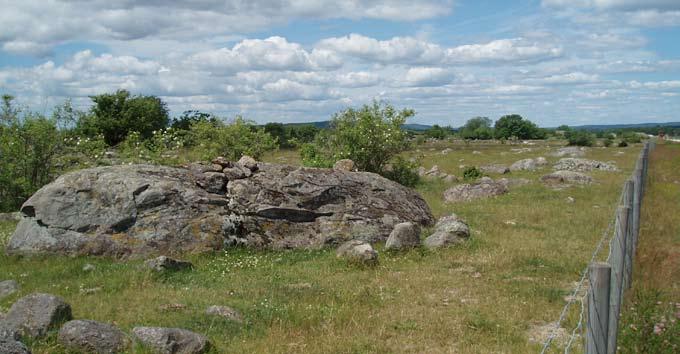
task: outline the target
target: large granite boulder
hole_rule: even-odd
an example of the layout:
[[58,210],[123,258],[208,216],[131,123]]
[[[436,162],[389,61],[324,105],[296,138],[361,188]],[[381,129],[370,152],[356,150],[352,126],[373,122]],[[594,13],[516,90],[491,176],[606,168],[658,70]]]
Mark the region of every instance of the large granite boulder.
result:
[[205,336],[188,330],[177,328],[147,327],[135,327],[132,332],[135,338],[144,345],[150,348],[155,352],[163,354],[199,354],[208,352],[212,347],[212,343]]
[[60,330],[58,336],[58,341],[65,347],[75,352],[82,353],[99,353],[97,354],[111,353],[111,354],[124,352],[130,345],[130,341],[122,331],[113,325],[90,320],[74,320],[64,324]]
[[267,248],[314,248],[356,239],[372,242],[385,240],[396,224],[407,221],[426,226],[433,223],[433,217],[425,201],[414,191],[373,173],[297,167],[246,161],[234,163],[217,159],[210,165],[193,164],[180,168],[144,165],[128,165],[93,168],[65,174],[36,192],[22,207],[23,217],[6,248],[8,254],[30,254],[105,255],[117,257],[142,257],[161,254],[166,255],[217,250],[233,245]]

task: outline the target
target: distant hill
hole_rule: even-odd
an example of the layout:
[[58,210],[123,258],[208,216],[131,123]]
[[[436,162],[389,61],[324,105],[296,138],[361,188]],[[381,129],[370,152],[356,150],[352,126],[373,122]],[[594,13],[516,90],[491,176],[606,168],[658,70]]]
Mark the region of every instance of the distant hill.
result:
[[[606,130],[631,129],[637,128],[641,129],[659,127],[665,127],[680,128],[680,122],[667,122],[663,123],[649,123],[627,124],[613,124],[591,125],[569,126],[573,129],[595,131]],[[311,125],[321,129],[329,128],[330,124],[330,121],[318,121],[314,122],[294,123],[285,123],[284,125],[288,126]],[[408,123],[401,126],[405,129],[415,131],[424,131],[432,127],[431,125],[414,123]],[[553,129],[556,127],[551,127],[548,129]]]

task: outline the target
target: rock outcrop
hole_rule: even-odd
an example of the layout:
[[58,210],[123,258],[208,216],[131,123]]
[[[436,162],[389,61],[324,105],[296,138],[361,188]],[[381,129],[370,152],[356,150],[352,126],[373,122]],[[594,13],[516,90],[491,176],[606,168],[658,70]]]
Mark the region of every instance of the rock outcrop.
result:
[[396,224],[407,221],[426,226],[434,222],[426,202],[414,191],[373,173],[298,167],[261,163],[248,159],[235,163],[218,158],[210,165],[191,164],[183,168],[143,165],[111,166],[82,170],[63,175],[34,194],[22,207],[23,217],[5,250],[11,254],[31,254],[104,255],[118,257],[142,257],[161,254],[168,255],[215,250],[234,245],[264,248],[314,248],[360,238],[369,242],[385,240]]
[[534,159],[530,158],[517,161],[510,166],[510,171],[533,171],[543,166],[547,165],[547,160],[543,157],[538,157]]
[[582,172],[586,172],[595,170],[608,171],[614,172],[619,170],[615,165],[611,163],[607,163],[599,161],[580,158],[562,158],[552,167],[556,170],[564,170]]
[[506,185],[485,177],[478,182],[473,184],[461,184],[448,189],[444,193],[444,200],[447,202],[461,202],[501,195],[507,193],[508,189]]

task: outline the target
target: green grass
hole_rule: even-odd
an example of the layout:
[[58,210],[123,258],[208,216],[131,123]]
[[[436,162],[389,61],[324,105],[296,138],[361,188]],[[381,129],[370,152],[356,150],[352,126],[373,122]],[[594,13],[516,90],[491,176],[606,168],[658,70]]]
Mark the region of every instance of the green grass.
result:
[[[473,239],[462,245],[434,252],[419,249],[395,253],[382,252],[382,245],[377,245],[380,255],[380,266],[367,268],[348,265],[336,259],[333,250],[262,252],[235,249],[222,253],[188,256],[196,270],[162,276],[154,275],[140,269],[141,261],[126,262],[94,258],[39,257],[27,258],[0,256],[1,278],[15,279],[23,286],[20,292],[0,302],[4,311],[21,296],[35,291],[48,292],[62,296],[73,305],[74,317],[115,323],[128,333],[135,326],[163,326],[187,328],[207,335],[221,353],[366,353],[531,352],[540,348],[540,344],[528,342],[528,332],[534,326],[556,320],[569,292],[580,275],[613,213],[624,180],[630,173],[639,147],[591,149],[586,157],[606,161],[615,161],[622,171],[617,173],[593,172],[597,184],[554,191],[537,182],[538,177],[550,171],[549,167],[537,172],[514,173],[506,177],[531,179],[535,183],[512,189],[508,194],[497,198],[466,203],[447,204],[442,201],[442,192],[452,185],[441,181],[426,181],[417,187],[438,217],[454,212],[468,221]],[[444,142],[424,145],[406,155],[422,155],[422,163],[427,169],[436,163],[442,171],[461,176],[461,164],[510,163],[523,158],[544,156],[552,163],[558,159],[548,156],[549,149],[564,142],[542,142],[532,146],[514,145],[457,144]],[[243,326],[203,315],[208,305],[227,305],[239,309],[246,319]],[[33,344],[33,353],[60,353],[64,351],[55,341],[53,336]],[[266,161],[300,163],[294,151],[282,151],[265,157]],[[570,329],[578,318],[575,310],[568,317],[565,327]],[[0,235],[6,235],[15,225],[4,224],[0,226]],[[88,273],[81,270],[85,263],[95,264],[96,270]],[[513,153],[510,148],[531,147],[531,152]],[[439,152],[448,147],[454,150],[447,156]],[[569,195],[575,199],[574,203],[565,202]],[[101,288],[93,294],[83,290]]]

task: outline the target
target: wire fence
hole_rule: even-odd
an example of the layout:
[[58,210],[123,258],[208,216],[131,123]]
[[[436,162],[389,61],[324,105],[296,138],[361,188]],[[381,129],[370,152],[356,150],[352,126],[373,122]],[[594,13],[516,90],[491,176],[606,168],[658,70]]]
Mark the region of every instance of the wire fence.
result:
[[[581,278],[575,286],[557,321],[544,342],[540,353],[544,354],[556,349],[554,342],[574,303],[579,302],[580,306],[577,322],[569,336],[564,340],[565,344],[563,350],[565,354],[570,353],[585,336],[585,353],[590,354],[616,353],[616,346],[619,316],[624,293],[631,285],[633,262],[640,228],[640,210],[647,173],[649,152],[655,147],[655,142],[646,142],[637,159],[634,171],[630,178],[624,183],[615,212],[590,258],[588,267],[583,270]],[[597,263],[605,244],[608,244],[609,253],[604,263]]]

